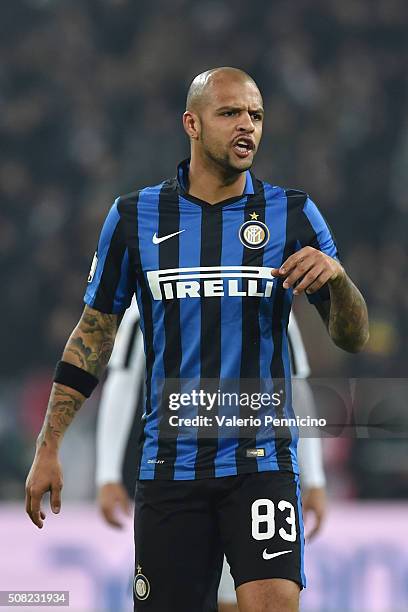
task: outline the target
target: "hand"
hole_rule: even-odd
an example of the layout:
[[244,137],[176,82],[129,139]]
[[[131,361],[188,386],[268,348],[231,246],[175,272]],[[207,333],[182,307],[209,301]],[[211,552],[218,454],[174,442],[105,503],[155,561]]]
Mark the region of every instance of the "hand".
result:
[[99,508],[103,515],[107,523],[116,528],[123,528],[123,523],[117,520],[115,514],[116,506],[119,505],[122,510],[126,515],[130,515],[130,501],[127,493],[124,487],[121,483],[108,483],[100,487],[98,494],[98,502]]
[[297,295],[304,291],[310,294],[314,293],[329,281],[332,282],[338,278],[344,276],[345,272],[341,265],[338,261],[319,250],[312,247],[307,246],[292,255],[283,262],[280,268],[272,268],[272,275],[276,277],[285,278],[283,286],[286,289],[293,287],[298,283],[293,293]]
[[37,527],[41,529],[46,515],[41,508],[42,497],[46,492],[50,491],[50,503],[53,513],[59,513],[61,506],[61,491],[63,484],[62,471],[60,462],[56,451],[42,449],[37,451],[31,468],[26,481],[26,511],[32,521]]
[[311,540],[320,530],[326,515],[327,510],[326,493],[324,487],[312,487],[307,489],[306,489],[302,496],[302,503],[304,519],[307,523],[311,522],[307,518],[312,512],[314,520],[314,523],[312,527],[308,529],[306,536],[306,540]]

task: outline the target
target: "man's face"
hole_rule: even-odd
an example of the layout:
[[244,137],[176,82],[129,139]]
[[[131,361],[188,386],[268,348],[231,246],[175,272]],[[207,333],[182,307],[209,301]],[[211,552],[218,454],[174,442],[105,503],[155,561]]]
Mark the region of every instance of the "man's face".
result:
[[262,135],[263,113],[262,99],[259,90],[252,82],[223,79],[210,83],[208,94],[200,114],[201,130],[199,141],[204,155],[230,173],[239,173],[251,168]]

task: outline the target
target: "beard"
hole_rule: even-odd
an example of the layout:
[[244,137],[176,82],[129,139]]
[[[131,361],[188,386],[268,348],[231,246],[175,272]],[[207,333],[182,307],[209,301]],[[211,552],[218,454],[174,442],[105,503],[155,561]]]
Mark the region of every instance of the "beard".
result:
[[232,151],[228,150],[225,146],[218,143],[210,144],[207,139],[203,128],[201,135],[201,139],[202,149],[205,156],[211,164],[221,170],[226,177],[236,178],[237,175],[250,169],[253,163],[254,157],[246,159],[234,159]]

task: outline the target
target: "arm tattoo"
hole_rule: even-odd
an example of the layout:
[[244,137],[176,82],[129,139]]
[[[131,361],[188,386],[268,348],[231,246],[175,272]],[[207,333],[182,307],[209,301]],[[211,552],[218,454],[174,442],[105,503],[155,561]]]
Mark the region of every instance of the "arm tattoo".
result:
[[72,421],[75,415],[81,406],[85,398],[79,392],[54,382],[43,426],[37,440],[37,447],[45,447],[54,448],[58,447],[66,430]]
[[335,344],[341,348],[349,352],[358,352],[363,348],[369,338],[368,316],[366,304],[360,292],[345,273],[343,276],[329,283],[330,297],[330,307],[322,306],[318,309],[322,317],[325,321],[330,335]]
[[[79,322],[68,340],[62,359],[83,369],[99,379],[109,360],[113,347],[118,324],[118,315],[105,314],[92,309],[86,306]],[[76,390],[54,382],[44,423],[37,441],[37,447],[57,448],[60,443],[65,432],[86,398]]]
[[85,370],[98,378],[100,377],[109,360],[112,351],[117,328],[118,320],[117,315],[105,314],[86,307],[80,321],[71,336],[67,344],[63,355],[63,359]]

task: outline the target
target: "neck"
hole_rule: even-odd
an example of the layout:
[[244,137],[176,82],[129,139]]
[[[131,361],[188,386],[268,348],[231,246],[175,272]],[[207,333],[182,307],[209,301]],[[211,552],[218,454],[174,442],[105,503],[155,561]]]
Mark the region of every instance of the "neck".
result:
[[246,179],[246,172],[239,172],[229,175],[225,172],[220,167],[210,160],[202,160],[192,154],[189,171],[189,194],[202,200],[210,204],[214,204],[232,197],[236,197],[242,195],[245,187]]

